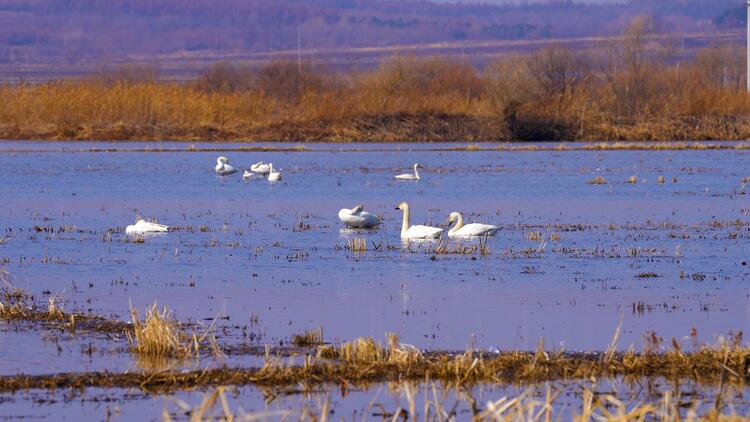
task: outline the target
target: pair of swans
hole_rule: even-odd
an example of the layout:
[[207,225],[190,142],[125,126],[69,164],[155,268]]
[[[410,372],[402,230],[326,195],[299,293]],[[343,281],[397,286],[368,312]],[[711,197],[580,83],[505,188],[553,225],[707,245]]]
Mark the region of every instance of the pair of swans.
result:
[[265,176],[271,172],[271,164],[266,164],[261,161],[251,165],[250,168],[245,170],[243,174],[243,179],[247,179],[252,177],[254,175],[258,175]]
[[[410,221],[410,208],[407,202],[402,202],[395,208],[403,211],[403,216],[401,234],[401,238],[408,240],[431,239],[436,239],[440,237],[444,231],[442,228],[420,225],[411,226]],[[456,224],[448,230],[448,236],[452,238],[464,237],[493,236],[499,228],[496,226],[476,223],[464,224],[461,214],[457,212],[452,212],[449,217],[449,224]]]
[[250,169],[246,169],[243,174],[243,179],[247,180],[255,175],[266,176],[267,180],[273,182],[282,180],[282,176],[280,172],[274,169],[272,163],[267,164],[260,162],[259,163],[253,164]]
[[398,180],[421,180],[418,170],[420,168],[424,168],[418,163],[413,164],[413,168],[414,174],[408,173],[397,175],[394,178]]
[[156,223],[145,221],[147,220],[140,219],[133,225],[126,226],[125,233],[129,235],[133,235],[153,233],[163,233],[169,231],[169,226],[164,225]]

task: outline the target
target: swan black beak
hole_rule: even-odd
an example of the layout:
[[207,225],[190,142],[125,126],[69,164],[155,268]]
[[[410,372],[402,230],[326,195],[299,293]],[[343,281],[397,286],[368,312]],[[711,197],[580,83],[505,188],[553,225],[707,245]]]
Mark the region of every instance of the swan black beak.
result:
[[399,210],[399,207],[397,206],[396,205],[395,210]]

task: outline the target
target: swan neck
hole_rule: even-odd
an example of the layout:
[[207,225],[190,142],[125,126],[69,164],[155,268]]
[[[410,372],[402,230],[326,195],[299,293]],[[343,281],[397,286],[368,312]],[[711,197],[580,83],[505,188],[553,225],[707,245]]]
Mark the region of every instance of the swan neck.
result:
[[449,235],[451,235],[455,233],[463,227],[463,221],[462,217],[459,213],[458,216],[453,227],[449,229]]
[[403,211],[402,228],[401,233],[404,234],[407,232],[410,226],[410,211],[408,206],[406,207],[405,207]]
[[420,178],[420,176],[418,170],[418,166],[415,166],[414,169],[415,177],[418,181]]

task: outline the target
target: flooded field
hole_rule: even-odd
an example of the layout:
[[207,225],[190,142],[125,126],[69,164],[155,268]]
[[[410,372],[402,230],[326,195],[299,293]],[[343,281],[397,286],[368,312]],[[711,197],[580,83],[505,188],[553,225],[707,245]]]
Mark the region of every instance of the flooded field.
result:
[[[334,345],[368,335],[382,342],[388,332],[424,353],[472,350],[488,353],[536,350],[541,338],[548,350],[604,352],[621,326],[614,350],[641,349],[663,352],[673,347],[673,341],[690,351],[718,341],[720,335],[746,346],[741,333],[750,329],[748,281],[750,277],[750,203],[743,181],[750,173],[750,150],[580,151],[448,151],[456,145],[312,145],[297,151],[294,145],[272,145],[285,150],[237,151],[235,145],[199,144],[0,143],[0,267],[9,283],[46,305],[51,297],[63,311],[89,313],[115,321],[129,322],[131,305],[143,313],[151,303],[166,306],[198,332],[211,331],[224,352],[166,364],[172,370],[263,366],[265,345],[293,354],[292,336],[321,327],[324,341]],[[31,321],[0,322],[0,375],[100,372],[137,372],[154,368],[134,358],[126,335],[105,330],[80,332],[52,329]],[[76,419],[86,412],[104,419],[162,419],[163,408],[174,419],[186,418],[184,406],[199,405],[207,391],[151,395],[137,389],[92,389],[82,392],[34,390],[0,395],[1,406],[20,419]],[[247,386],[226,391],[233,410],[280,411],[307,405],[319,414],[329,396],[336,419],[377,413],[370,404],[377,392],[388,406],[376,420],[407,406],[403,386],[376,385],[348,393],[327,386],[301,395],[300,388],[279,392]],[[401,211],[393,209],[403,200],[411,205],[412,223],[447,227],[450,212],[460,211],[466,221],[499,225],[498,234],[486,240],[404,242],[400,239]],[[243,181],[241,173],[222,177],[212,170],[219,154],[241,169],[259,161],[270,162],[283,173],[283,181],[271,183],[260,177]],[[376,230],[346,230],[337,218],[338,210],[360,204],[385,220]],[[531,387],[543,402],[547,385],[523,386],[489,385],[472,390],[481,403],[521,395]],[[140,217],[171,226],[169,233],[139,237],[126,235],[124,229]],[[445,402],[471,415],[471,402],[454,390]],[[408,172],[415,162],[423,165],[420,181],[396,181],[393,175]],[[575,383],[557,386],[579,400],[583,390]],[[692,386],[693,395],[711,399],[712,388]],[[674,383],[650,381],[657,391],[676,389]],[[635,401],[645,398],[643,384],[638,391],[624,394]],[[429,383],[414,387],[423,402]],[[613,382],[589,387],[611,391]],[[575,413],[570,405],[557,416]],[[145,152],[162,147],[170,151]]]

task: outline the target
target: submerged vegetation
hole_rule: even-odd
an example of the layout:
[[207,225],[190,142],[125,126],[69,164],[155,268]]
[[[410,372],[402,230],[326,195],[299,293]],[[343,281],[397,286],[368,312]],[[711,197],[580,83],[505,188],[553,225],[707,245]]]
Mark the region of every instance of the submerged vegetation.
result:
[[393,57],[371,70],[343,73],[317,63],[272,62],[257,70],[241,64],[217,63],[192,81],[171,82],[137,76],[152,73],[133,70],[117,78],[98,76],[77,80],[61,80],[38,85],[22,83],[0,86],[0,137],[9,139],[176,140],[380,141],[634,140],[736,140],[750,138],[750,97],[745,92],[742,60],[732,47],[720,46],[699,52],[689,63],[673,56],[673,49],[653,33],[653,23],[646,18],[636,19],[624,35],[586,50],[574,50],[561,46],[547,47],[527,56],[510,56],[481,69],[439,58]]
[[[434,382],[416,385],[408,382],[390,384],[390,394],[399,399],[404,397],[405,403],[400,401],[391,409],[378,402],[377,395],[364,410],[360,419],[353,415],[351,421],[374,419],[435,422],[462,420],[470,420],[474,422],[525,422],[571,420],[575,422],[598,421],[616,422],[657,420],[665,422],[732,421],[738,422],[750,420],[750,416],[737,411],[731,398],[727,404],[722,402],[722,396],[731,394],[721,392],[710,401],[692,397],[679,391],[668,391],[660,396],[629,402],[610,392],[602,393],[596,390],[596,384],[566,389],[547,385],[545,390],[530,388],[520,393],[489,400],[482,405],[468,389],[447,389]],[[191,421],[234,420],[248,421],[273,419],[317,422],[328,420],[333,408],[330,396],[316,405],[306,404],[297,409],[290,409],[271,412],[248,412],[241,408],[233,412],[226,394],[226,388],[219,387],[204,394],[200,405],[193,407],[180,400],[172,399],[179,405],[179,411],[190,415]],[[165,411],[162,416],[165,421],[174,420],[169,412]],[[449,392],[454,392],[457,397],[453,400]]]

